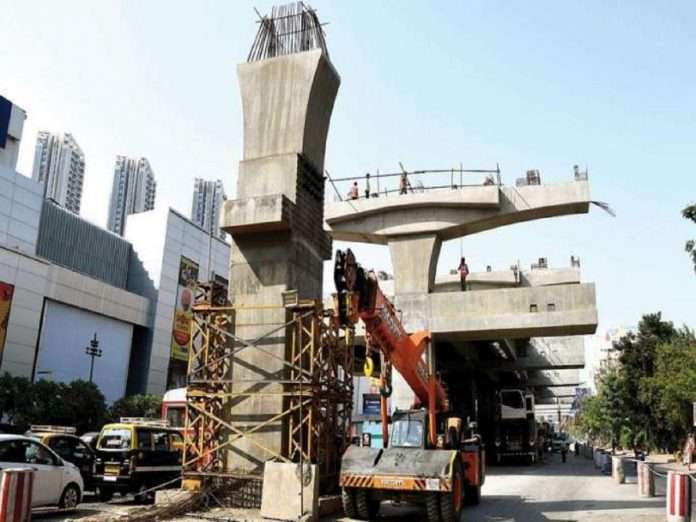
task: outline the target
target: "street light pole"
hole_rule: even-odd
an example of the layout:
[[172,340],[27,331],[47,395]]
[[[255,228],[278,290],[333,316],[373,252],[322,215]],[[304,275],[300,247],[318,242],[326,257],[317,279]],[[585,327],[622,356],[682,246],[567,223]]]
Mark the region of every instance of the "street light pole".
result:
[[85,353],[91,357],[90,367],[89,382],[92,383],[93,381],[93,377],[94,361],[95,357],[102,357],[102,350],[98,348],[99,342],[95,331],[93,339],[90,342],[90,346],[85,348]]

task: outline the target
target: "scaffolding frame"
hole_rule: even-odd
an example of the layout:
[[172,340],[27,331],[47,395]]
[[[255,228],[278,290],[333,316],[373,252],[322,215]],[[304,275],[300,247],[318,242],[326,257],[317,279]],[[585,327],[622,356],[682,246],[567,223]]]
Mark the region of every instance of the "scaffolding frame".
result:
[[[187,408],[184,435],[183,476],[186,489],[200,489],[206,482],[260,480],[259,472],[243,472],[227,468],[226,453],[237,441],[246,440],[264,455],[266,460],[317,464],[323,490],[337,486],[341,454],[349,442],[353,392],[353,330],[342,327],[333,310],[325,310],[319,300],[299,300],[296,295],[282,306],[234,306],[227,304],[223,292],[215,282],[199,285],[193,309],[192,329],[187,378]],[[229,401],[264,395],[282,397],[283,408],[261,421],[240,426],[225,417],[225,407]],[[253,339],[244,339],[233,333],[237,310],[284,308],[287,312],[285,323],[274,325],[262,335]],[[236,380],[231,378],[235,357],[244,350],[255,350],[282,363],[283,370],[276,379],[265,378]],[[258,436],[266,426],[283,423],[281,451],[265,445]],[[286,334],[287,358],[281,358],[261,347],[263,340],[280,332]]]

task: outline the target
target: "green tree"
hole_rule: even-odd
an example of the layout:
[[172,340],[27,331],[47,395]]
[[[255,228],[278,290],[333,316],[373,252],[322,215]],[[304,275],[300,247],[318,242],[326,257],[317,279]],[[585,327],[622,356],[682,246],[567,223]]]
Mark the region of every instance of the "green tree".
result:
[[622,338],[613,347],[619,351],[619,375],[622,389],[624,414],[635,433],[643,432],[652,446],[666,437],[664,426],[656,422],[652,409],[653,399],[649,399],[645,394],[641,394],[641,384],[643,380],[654,376],[656,355],[658,345],[670,341],[676,334],[676,330],[671,322],[663,321],[661,313],[645,314],[640,322],[636,333],[630,333]]
[[132,395],[124,397],[115,402],[110,409],[109,414],[110,419],[115,422],[122,417],[137,417],[160,418],[161,410],[162,397],[155,395],[151,395],[144,394],[140,395]]
[[0,418],[6,418],[10,424],[18,425],[22,430],[27,424],[26,413],[31,407],[30,389],[32,385],[29,379],[22,377],[13,376],[6,372],[0,378]]
[[660,344],[657,348],[654,375],[644,378],[641,384],[641,401],[651,404],[655,422],[663,428],[661,442],[665,449],[673,451],[680,447],[692,427],[692,403],[696,401],[696,338],[693,332],[686,328],[676,332],[671,340]]
[[107,414],[107,408],[104,396],[95,384],[84,380],[76,380],[65,386],[63,392],[65,401],[69,406],[68,413],[72,420],[71,425],[75,426],[80,434],[90,431],[99,431],[106,420]]
[[[692,239],[686,242],[685,247],[686,252],[690,255],[694,266],[694,270],[696,271],[696,240]],[[696,204],[692,204],[685,208],[682,212],[682,216],[686,219],[690,220],[696,224]]]

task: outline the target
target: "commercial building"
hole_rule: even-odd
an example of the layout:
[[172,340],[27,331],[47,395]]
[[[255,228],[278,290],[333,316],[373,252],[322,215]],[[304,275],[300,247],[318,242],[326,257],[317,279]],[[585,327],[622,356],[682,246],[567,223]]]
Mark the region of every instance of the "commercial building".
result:
[[85,155],[73,136],[68,133],[55,134],[41,130],[38,135],[35,152],[32,178],[44,186],[44,197],[54,200],[60,205],[75,214],[79,214],[81,201],[85,168]]
[[0,95],[0,166],[4,166],[10,169],[14,170],[16,166],[19,150],[19,143],[21,136],[26,115],[25,111],[19,107],[14,105],[7,99]]
[[142,339],[142,348],[133,352],[129,390],[133,392],[162,393],[167,389],[185,385],[188,342],[191,334],[190,323],[194,282],[216,280],[226,286],[230,245],[209,233],[173,209],[157,209],[152,211],[129,216],[124,238],[133,246],[128,278],[128,289],[147,297],[150,301],[146,338]]
[[221,180],[210,181],[200,178],[196,178],[194,182],[194,187],[191,216],[192,221],[210,233],[219,237],[224,240],[226,235],[220,228],[219,219],[223,204],[226,199],[222,182]]
[[153,171],[148,160],[143,157],[136,159],[121,156],[117,156],[114,170],[114,174],[107,226],[109,230],[119,235],[123,235],[125,228],[126,219],[130,215],[154,209],[156,192],[156,183]]
[[93,379],[110,403],[128,393],[143,391],[162,394],[168,383],[175,387],[183,382],[187,330],[180,325],[190,310],[181,306],[191,294],[192,281],[214,278],[223,283],[230,247],[173,210],[151,211],[132,216],[126,234],[133,242],[85,221],[50,199],[44,199],[44,185],[15,171],[25,112],[0,100],[0,134],[5,144],[0,149],[0,371],[36,380],[45,379],[64,382],[89,378],[90,357],[84,353],[95,334],[103,354],[95,360]]

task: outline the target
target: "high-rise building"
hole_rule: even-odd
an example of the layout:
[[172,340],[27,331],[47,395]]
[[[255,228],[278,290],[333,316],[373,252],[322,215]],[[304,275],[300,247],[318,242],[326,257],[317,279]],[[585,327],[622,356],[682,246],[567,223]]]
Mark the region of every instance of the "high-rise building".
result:
[[44,131],[39,131],[35,151],[32,178],[42,184],[44,189],[44,197],[54,200],[61,206],[74,213],[79,215],[85,169],[85,157],[82,150],[72,135],[68,133],[55,134]]
[[194,184],[194,188],[191,217],[192,221],[207,231],[211,234],[224,240],[226,235],[219,227],[219,219],[223,204],[226,199],[222,182],[221,180],[209,181],[200,178],[196,178]]
[[156,183],[152,169],[146,158],[133,159],[122,156],[117,156],[114,171],[114,176],[108,218],[107,228],[116,234],[123,235],[125,228],[126,219],[128,215],[147,211],[154,209],[156,190]]

